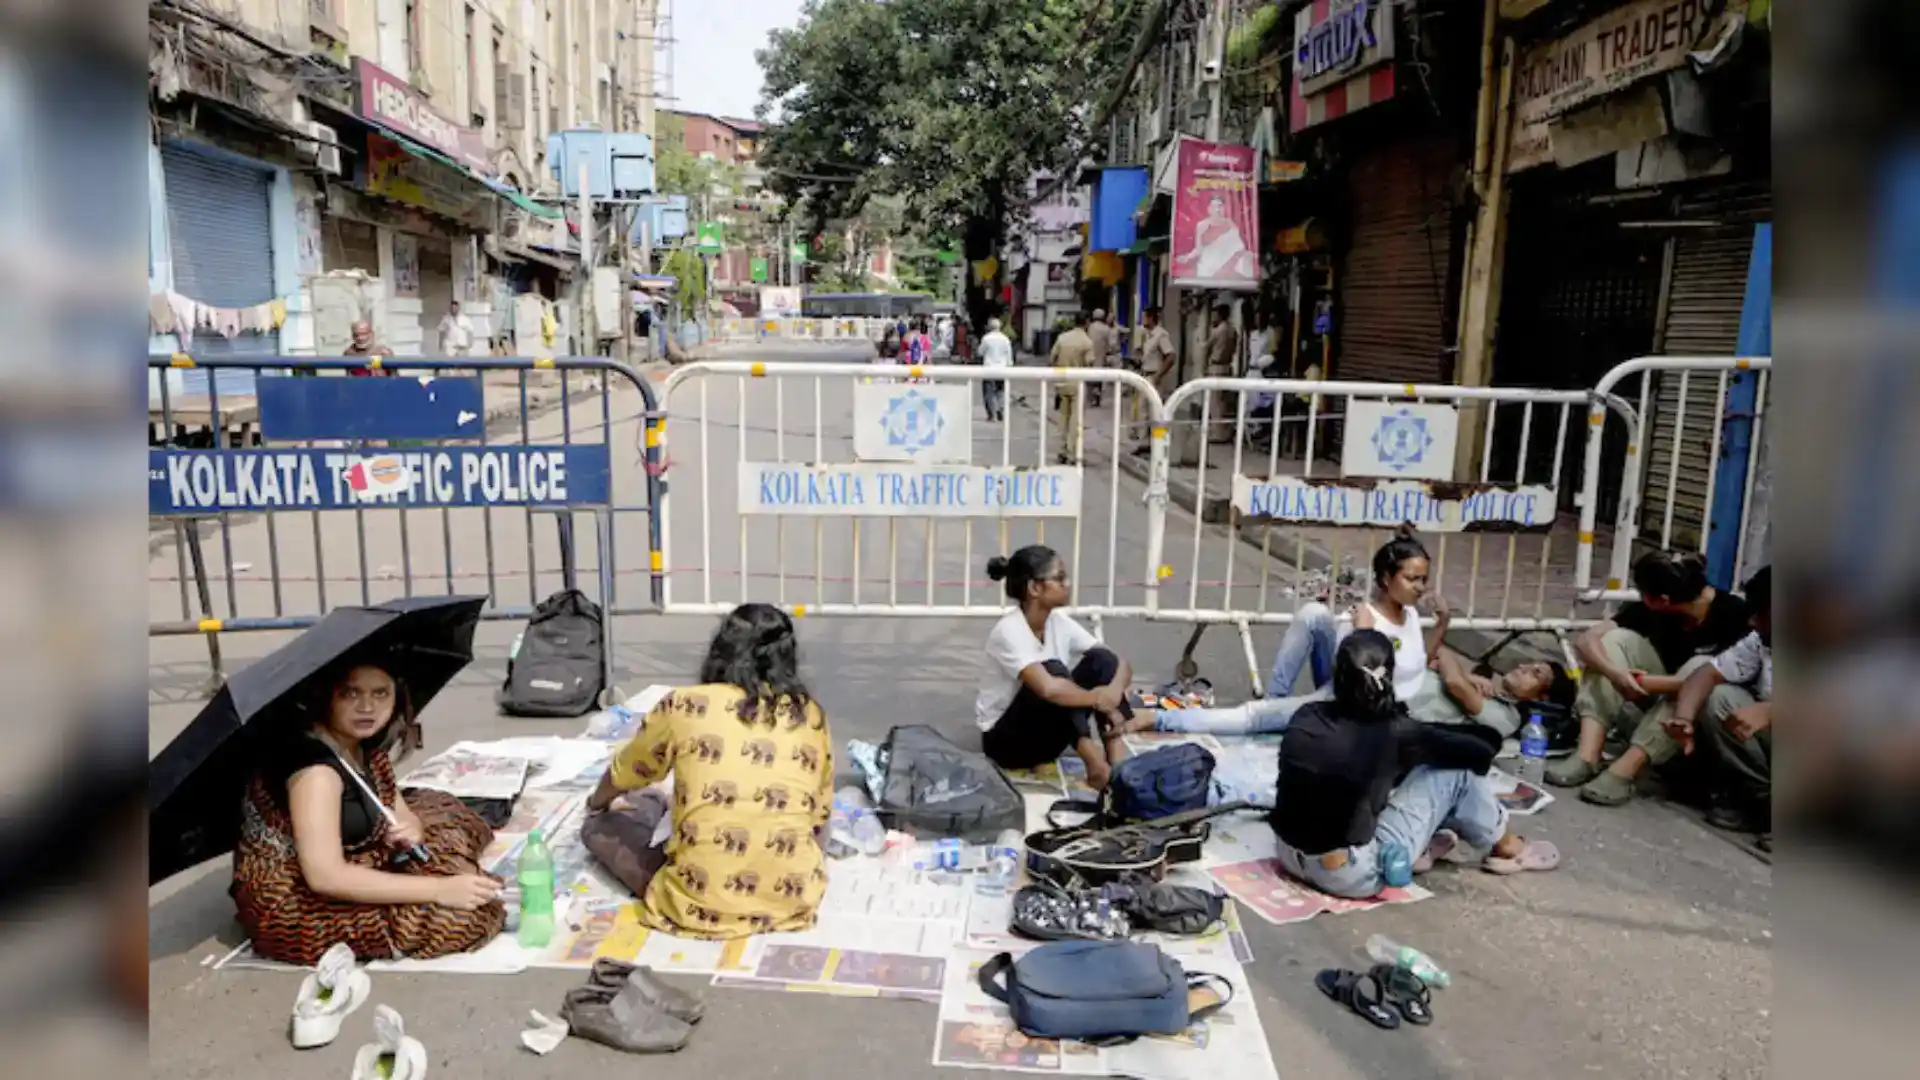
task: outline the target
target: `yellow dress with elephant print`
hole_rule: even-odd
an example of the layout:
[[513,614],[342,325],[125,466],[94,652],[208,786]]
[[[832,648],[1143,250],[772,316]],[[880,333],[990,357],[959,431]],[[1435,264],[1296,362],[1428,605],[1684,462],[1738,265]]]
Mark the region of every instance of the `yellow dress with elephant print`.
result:
[[757,707],[737,686],[711,684],[673,691],[649,713],[640,731],[615,755],[611,772],[621,789],[638,789],[674,775],[673,830],[666,847],[667,862],[651,881],[641,905],[641,921],[652,928],[690,937],[721,939],[810,928],[826,886],[825,859],[814,830],[829,819],[834,765],[825,715],[816,702],[800,708],[784,700],[772,709]]

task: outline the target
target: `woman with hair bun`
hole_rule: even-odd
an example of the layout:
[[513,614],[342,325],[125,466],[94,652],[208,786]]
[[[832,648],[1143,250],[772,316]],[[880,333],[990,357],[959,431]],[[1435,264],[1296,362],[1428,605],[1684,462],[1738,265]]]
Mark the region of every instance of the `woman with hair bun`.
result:
[[988,577],[1004,582],[1005,594],[1018,606],[1001,618],[988,635],[975,719],[983,734],[983,749],[997,764],[1010,769],[1029,768],[1056,760],[1062,751],[1071,746],[1086,765],[1088,784],[1098,790],[1106,787],[1113,766],[1126,757],[1121,735],[1135,715],[1126,697],[1132,676],[1131,667],[1064,612],[1072,599],[1067,570],[1056,552],[1039,544],[987,562]]
[[1508,815],[1486,776],[1501,740],[1496,732],[1476,725],[1453,726],[1421,723],[1408,716],[1395,694],[1392,677],[1395,646],[1378,630],[1358,629],[1342,641],[1336,653],[1330,698],[1302,706],[1281,742],[1275,806],[1268,818],[1276,834],[1279,861],[1289,874],[1331,894],[1349,898],[1371,898],[1383,888],[1384,847],[1397,845],[1421,871],[1456,842],[1487,852],[1482,868],[1504,874],[1555,869],[1561,858],[1553,844],[1529,841],[1508,831]]

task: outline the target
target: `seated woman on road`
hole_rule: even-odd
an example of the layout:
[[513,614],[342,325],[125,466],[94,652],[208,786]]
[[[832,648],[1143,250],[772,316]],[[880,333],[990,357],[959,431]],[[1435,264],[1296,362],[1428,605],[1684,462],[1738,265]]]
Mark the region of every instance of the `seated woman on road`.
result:
[[1359,629],[1342,641],[1336,653],[1332,700],[1309,703],[1295,715],[1280,748],[1276,804],[1268,818],[1278,838],[1278,858],[1288,873],[1334,895],[1352,898],[1372,897],[1382,889],[1382,846],[1394,843],[1416,860],[1416,870],[1432,866],[1436,837],[1444,826],[1467,845],[1488,851],[1482,867],[1495,874],[1554,869],[1560,860],[1557,850],[1545,842],[1529,842],[1507,830],[1507,815],[1486,775],[1500,742],[1497,736],[1481,727],[1423,724],[1409,717],[1393,694],[1393,644],[1379,631]]
[[[1321,602],[1303,604],[1281,641],[1264,697],[1230,708],[1162,710],[1153,721],[1159,730],[1224,735],[1245,735],[1283,732],[1298,709],[1311,702],[1330,699],[1334,651],[1343,633],[1333,612]],[[1429,592],[1430,558],[1410,530],[1403,529],[1373,555],[1374,596],[1351,611],[1352,628],[1376,628],[1386,635],[1394,647],[1393,679],[1397,695],[1408,701],[1421,691],[1430,655],[1438,651],[1450,621],[1450,612],[1436,592],[1435,624],[1423,639],[1416,607]],[[1310,666],[1315,689],[1305,695],[1290,696],[1302,672]],[[1146,726],[1137,722],[1134,731]]]
[[[1631,578],[1642,599],[1621,608],[1612,618],[1587,630],[1575,641],[1588,675],[1581,681],[1577,707],[1581,728],[1577,752],[1550,766],[1545,777],[1550,784],[1581,788],[1581,800],[1603,806],[1620,806],[1633,798],[1635,780],[1647,764],[1663,765],[1679,754],[1680,746],[1662,727],[1660,704],[1677,693],[1688,676],[1749,634],[1749,611],[1745,602],[1708,584],[1704,558],[1693,552],[1653,552],[1635,562]],[[1632,738],[1629,746],[1607,771],[1599,769],[1603,750],[1609,734]]]
[[[639,731],[616,755],[586,804],[590,815],[581,829],[588,850],[642,898],[640,920],[651,928],[693,938],[722,939],[811,927],[827,882],[818,831],[829,819],[832,799],[832,744],[824,711],[801,680],[795,627],[785,612],[766,604],[744,604],[726,616],[711,643],[696,687],[675,689],[651,710]],[[642,793],[624,814],[607,814],[622,794],[655,784],[673,776],[672,831],[662,846],[651,846],[651,835],[668,808],[659,790]]]
[[1072,599],[1067,570],[1056,552],[1045,546],[1033,545],[987,562],[988,577],[1005,582],[1005,594],[1019,605],[996,623],[988,637],[975,714],[987,756],[1006,769],[1024,769],[1052,762],[1071,746],[1086,765],[1088,785],[1103,790],[1114,766],[1125,757],[1122,728],[1135,716],[1128,699],[1132,668],[1063,611]]
[[[455,797],[432,791],[399,792],[391,757],[419,745],[419,731],[404,686],[375,663],[353,666],[311,709],[312,723],[274,748],[248,787],[231,888],[240,919],[260,956],[309,967],[333,944],[345,941],[361,959],[434,957],[473,949],[491,939],[505,924],[499,881],[481,872],[476,859],[493,838],[492,829]],[[418,844],[430,855],[424,864],[403,855]],[[387,824],[381,804],[392,808],[399,825]]]

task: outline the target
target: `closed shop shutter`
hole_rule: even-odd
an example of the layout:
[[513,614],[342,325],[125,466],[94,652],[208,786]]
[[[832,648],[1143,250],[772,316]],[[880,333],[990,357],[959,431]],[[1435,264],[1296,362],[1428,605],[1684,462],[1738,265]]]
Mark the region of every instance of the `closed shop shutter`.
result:
[[[202,304],[223,308],[243,308],[275,299],[270,200],[271,171],[170,143],[162,146],[168,233],[175,291]],[[279,353],[279,333],[243,333],[229,339],[214,331],[194,334],[189,351],[197,356],[272,355]],[[218,383],[221,393],[251,393],[251,372],[223,372]],[[186,394],[207,393],[207,371],[188,370],[181,381]]]
[[1345,380],[1428,383],[1443,382],[1452,370],[1447,351],[1452,344],[1456,289],[1452,272],[1453,220],[1450,192],[1458,155],[1449,139],[1418,139],[1399,142],[1357,157],[1349,170],[1350,237],[1340,271],[1335,377]]
[[453,296],[451,247],[446,239],[422,237],[419,246],[420,268],[422,355],[438,355],[440,348],[438,326]]
[[[1720,227],[1689,231],[1673,238],[1666,306],[1654,348],[1656,355],[1695,357],[1730,356],[1736,352],[1755,225],[1770,216],[1770,201],[1763,190],[1735,186],[1721,192],[1680,200],[1680,217],[1724,221]],[[1701,547],[1714,439],[1714,420],[1721,407],[1721,381],[1718,373],[1706,372],[1683,377],[1678,373],[1661,373],[1654,386],[1640,520],[1640,538],[1654,544],[1689,549]],[[1667,499],[1670,474],[1675,495],[1669,534]],[[1676,428],[1679,432],[1677,469],[1674,462]],[[1681,409],[1683,381],[1686,401]]]

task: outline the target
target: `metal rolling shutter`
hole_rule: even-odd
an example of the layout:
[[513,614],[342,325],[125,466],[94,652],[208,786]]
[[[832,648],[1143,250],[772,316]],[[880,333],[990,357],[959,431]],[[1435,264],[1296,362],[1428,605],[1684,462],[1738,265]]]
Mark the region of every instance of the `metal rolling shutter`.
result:
[[[275,298],[270,203],[271,172],[169,143],[161,147],[166,189],[167,221],[175,291],[201,303],[226,308],[248,307]],[[213,331],[195,334],[189,351],[198,356],[273,355],[279,352],[279,333],[255,334],[243,333],[230,340]],[[252,385],[251,373],[223,373],[218,383],[222,393],[249,393]],[[188,370],[181,383],[187,394],[207,393],[207,371]]]
[[[1770,202],[1763,192],[1736,187],[1723,193],[1680,200],[1679,213],[1682,218],[1706,217],[1728,222],[1723,226],[1684,233],[1673,238],[1667,301],[1654,353],[1671,356],[1732,356],[1736,351],[1752,246],[1753,224],[1770,216]],[[1686,379],[1684,413],[1680,404],[1683,379],[1677,372],[1659,375],[1654,389],[1640,523],[1641,539],[1660,544],[1665,526],[1669,471],[1673,470],[1675,493],[1669,546],[1692,549],[1701,545],[1714,438],[1714,421],[1721,397],[1718,373],[1695,373]],[[1675,429],[1680,428],[1678,468],[1674,469]]]
[[1443,381],[1450,367],[1445,351],[1452,343],[1454,286],[1451,271],[1453,216],[1449,193],[1455,153],[1449,140],[1432,139],[1400,142],[1357,158],[1349,170],[1349,194],[1352,217],[1350,237],[1339,278],[1338,354],[1332,374],[1343,380],[1431,383]]

